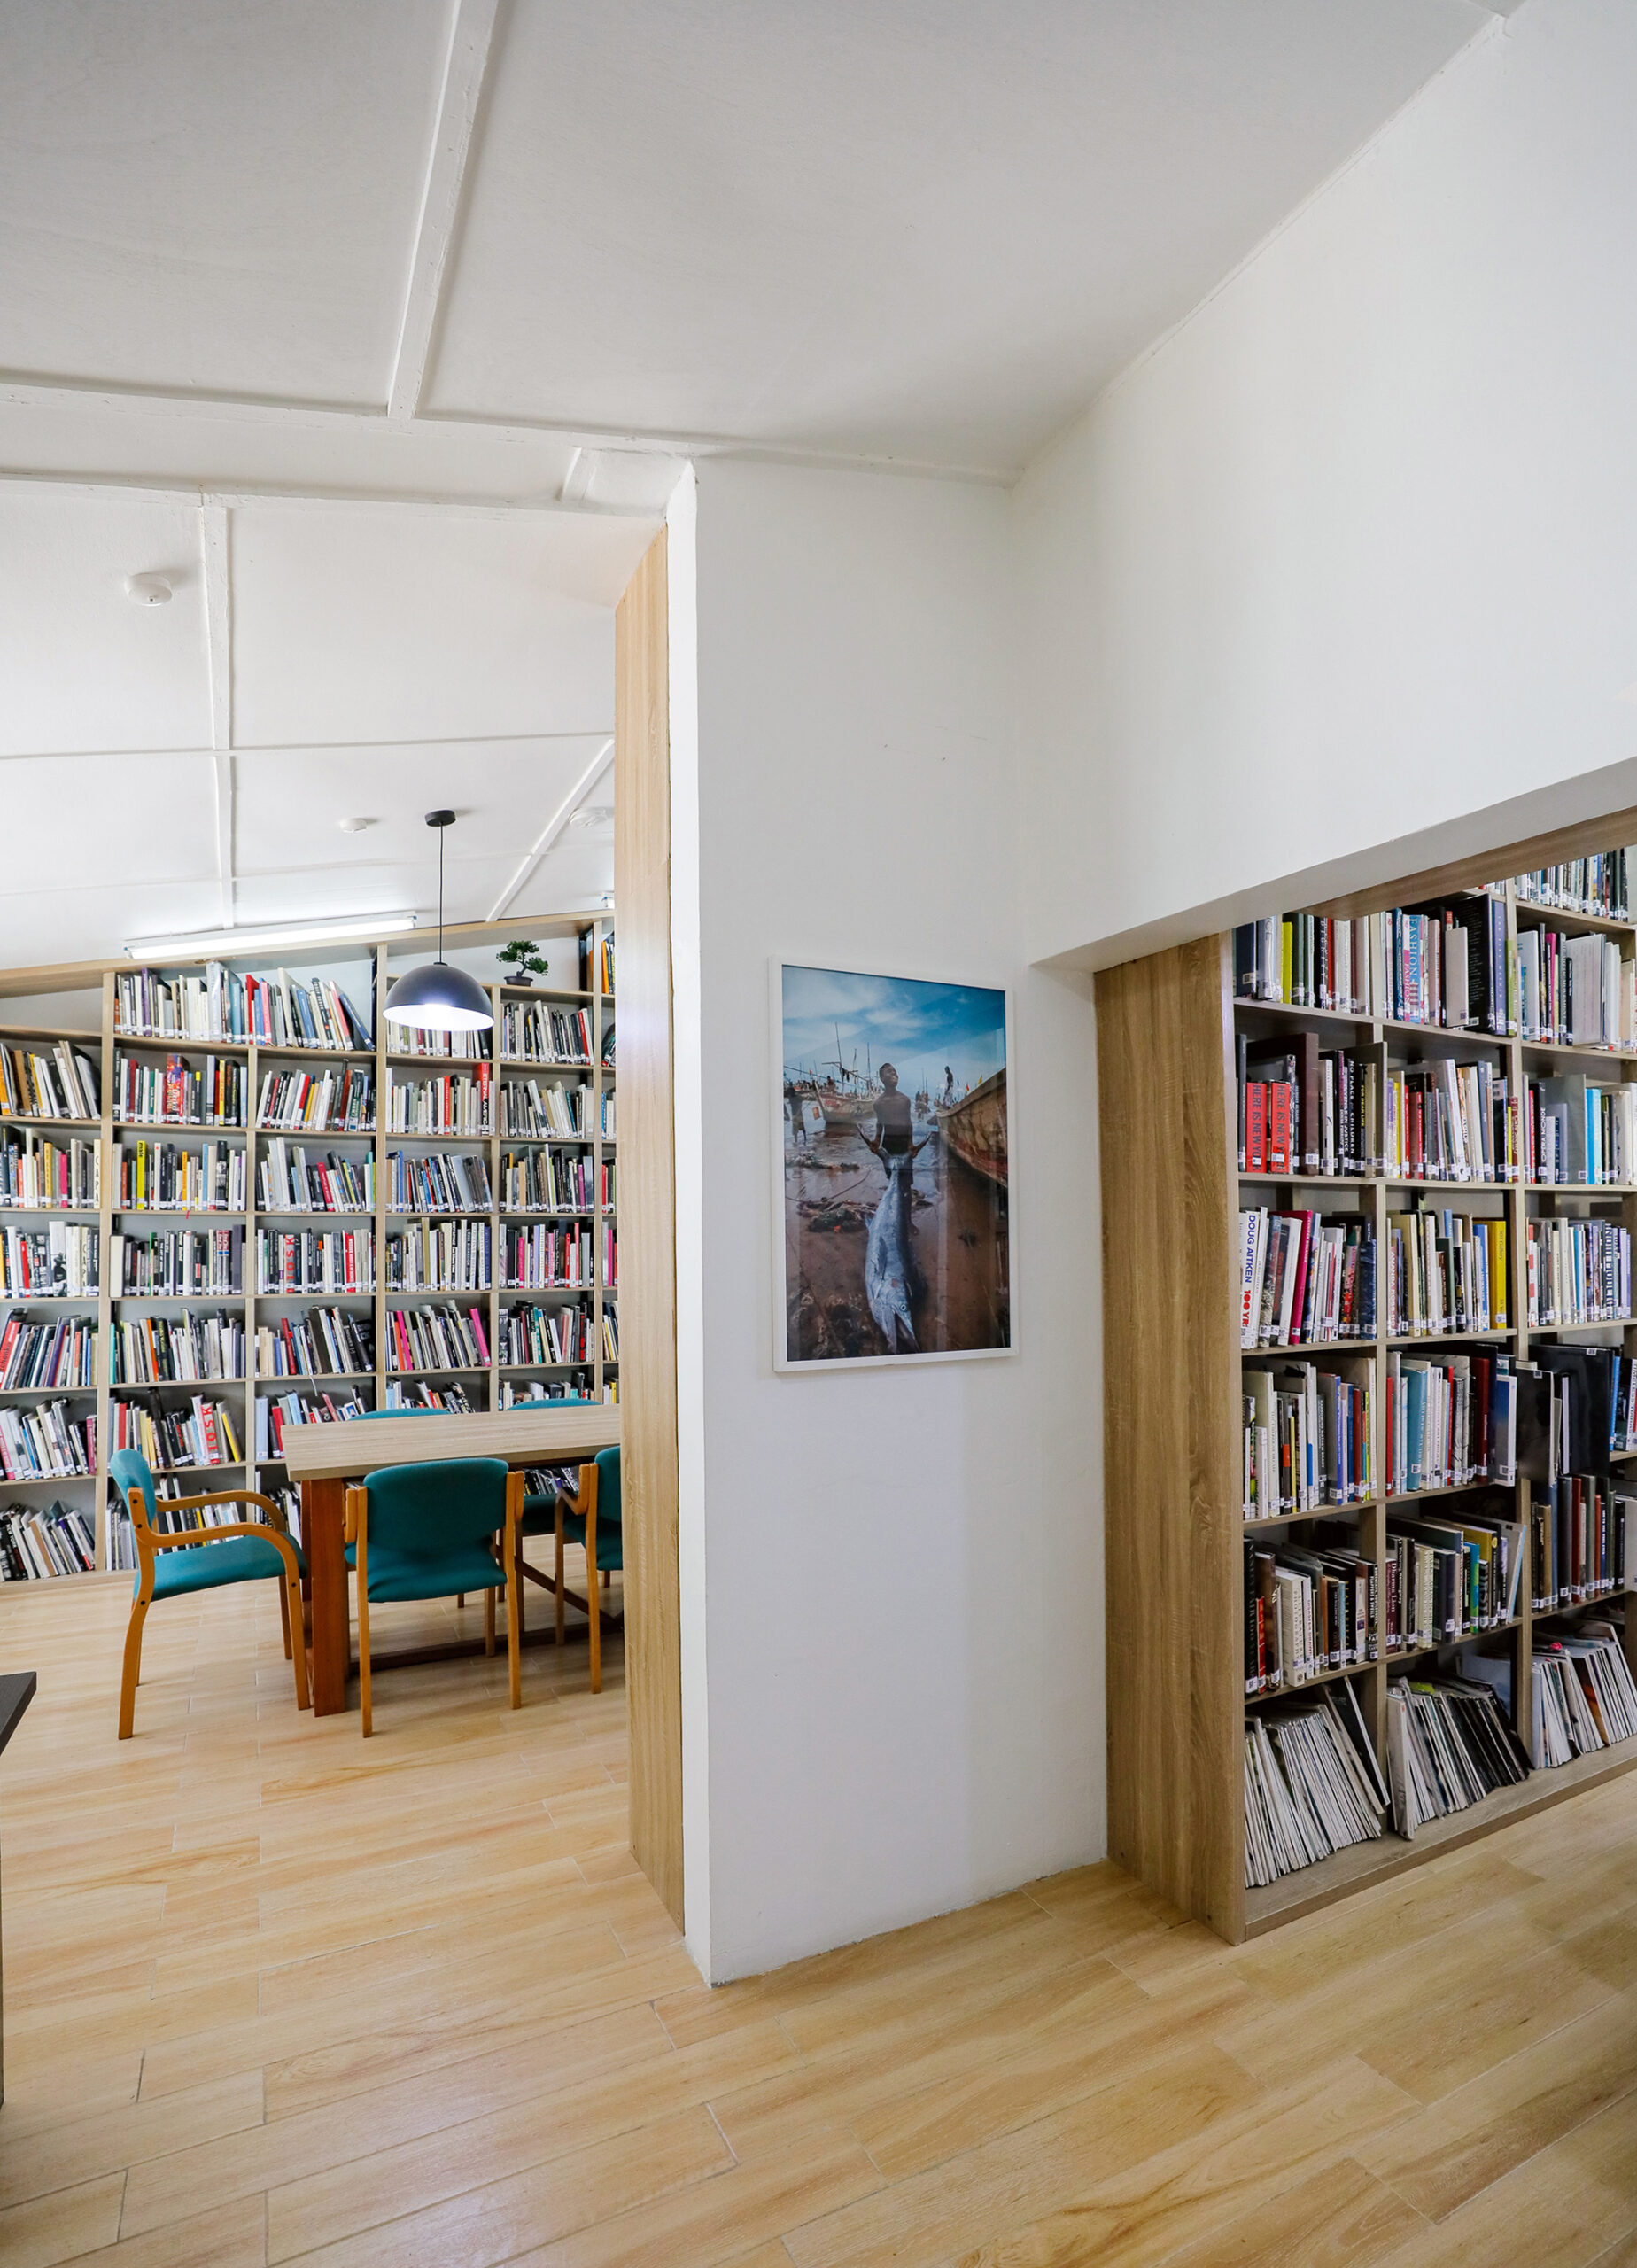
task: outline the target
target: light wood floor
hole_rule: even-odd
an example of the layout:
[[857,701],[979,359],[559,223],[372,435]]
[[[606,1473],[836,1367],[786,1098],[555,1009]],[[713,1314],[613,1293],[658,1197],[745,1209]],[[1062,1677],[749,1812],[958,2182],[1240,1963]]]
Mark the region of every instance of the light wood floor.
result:
[[355,1719],[297,1720],[271,1588],[155,1610],[134,1742],[113,1738],[123,1588],[41,1586],[0,1594],[0,1667],[37,1666],[43,1695],[0,1767],[9,2101],[0,2116],[0,2262],[27,2268],[74,2257],[143,2268],[222,2268],[298,2259],[355,2268],[472,2268],[500,2262],[794,2268],[1278,2264],[1284,2268],[1637,2266],[1637,1775],[1233,1953],[1100,1867],[710,1994],[625,1850],[624,1705],[617,1646],[605,1694],[588,1696],[583,1648],[526,1657],[524,1711],[504,1708],[505,1658],[382,1675],[369,1746]]

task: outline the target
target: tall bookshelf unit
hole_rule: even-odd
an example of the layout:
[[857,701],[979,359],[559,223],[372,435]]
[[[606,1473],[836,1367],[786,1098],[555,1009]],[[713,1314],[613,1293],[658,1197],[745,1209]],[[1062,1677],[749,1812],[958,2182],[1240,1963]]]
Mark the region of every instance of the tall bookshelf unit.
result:
[[[1372,1052],[1382,1096],[1389,1063],[1488,1060],[1518,1095],[1525,1077],[1579,1070],[1604,1084],[1637,1082],[1637,1051],[1578,1048],[1235,998],[1232,936],[1199,939],[1099,973],[1097,988],[1104,1260],[1109,1848],[1111,1857],[1231,1943],[1241,1941],[1637,1766],[1637,1739],[1531,1773],[1527,1780],[1401,1838],[1392,1830],[1260,1889],[1245,1886],[1244,1728],[1248,1714],[1306,1694],[1321,1681],[1246,1698],[1243,1551],[1247,1538],[1341,1521],[1356,1526],[1355,1549],[1379,1567],[1387,1548],[1388,1511],[1516,1497],[1525,1550],[1517,1616],[1478,1639],[1385,1654],[1378,1628],[1374,1659],[1329,1674],[1351,1679],[1385,1780],[1388,1679],[1469,1643],[1510,1658],[1514,1728],[1531,1747],[1530,1663],[1535,1635],[1621,1612],[1618,1596],[1542,1616],[1531,1612],[1528,1485],[1480,1484],[1253,1522],[1242,1517],[1241,1365],[1279,1350],[1240,1348],[1238,1223],[1240,1207],[1321,1208],[1327,1221],[1372,1222],[1377,1255],[1385,1255],[1388,1213],[1445,1207],[1505,1219],[1509,1231],[1509,1326],[1504,1332],[1392,1338],[1385,1281],[1378,1285],[1376,1336],[1294,1349],[1300,1360],[1363,1356],[1374,1365],[1374,1472],[1385,1475],[1385,1385],[1389,1352],[1467,1351],[1484,1343],[1527,1363],[1532,1339],[1589,1340],[1637,1355],[1637,1326],[1626,1322],[1532,1333],[1526,1324],[1525,1223],[1532,1217],[1589,1215],[1637,1231],[1637,1187],[1240,1173],[1236,1045],[1314,1030],[1324,1047]],[[1637,951],[1637,925],[1521,901],[1509,881],[1492,888],[1504,900],[1509,959],[1521,923],[1613,937],[1628,962]],[[1627,1594],[1624,1651],[1637,1667],[1637,1614]],[[1369,905],[1426,903],[1419,888]],[[1637,1483],[1637,1453],[1610,1460]]]
[[[97,1569],[109,1565],[108,1466],[114,1403],[124,1398],[183,1410],[195,1394],[227,1406],[244,1456],[236,1464],[178,1464],[163,1473],[180,1495],[236,1483],[275,1492],[286,1481],[282,1458],[257,1456],[257,1402],[283,1394],[359,1398],[368,1408],[459,1384],[475,1410],[497,1410],[539,1389],[618,1398],[616,1067],[610,1060],[616,996],[604,979],[614,915],[586,913],[451,931],[452,951],[478,947],[487,958],[515,935],[570,943],[589,984],[488,983],[495,1025],[470,1037],[472,1055],[448,1054],[446,1041],[388,1023],[382,1008],[392,978],[429,950],[419,935],[345,949],[369,998],[349,993],[374,1042],[366,1051],[148,1034],[120,1028],[117,980],[143,964],[0,974],[0,1046],[50,1052],[58,1040],[81,1050],[98,1067],[100,1119],[49,1119],[0,1110],[0,1140],[89,1141],[95,1147],[98,1184],[95,1204],[27,1206],[0,1200],[0,1230],[38,1231],[54,1221],[97,1225],[100,1254],[97,1289],[81,1299],[0,1300],[0,1330],[12,1315],[50,1323],[70,1314],[97,1322],[96,1384],[78,1388],[34,1387],[0,1392],[0,1407],[26,1410],[66,1400],[73,1421],[96,1416],[95,1467],[84,1477],[0,1478],[0,1509],[65,1501],[94,1518]],[[114,1324],[192,1312],[243,1322],[245,1376],[152,1385],[113,1379]],[[192,1297],[129,1293],[115,1280],[113,1238],[221,1228],[244,1229],[243,1293]],[[121,1203],[121,1153],[141,1143],[198,1151],[213,1141],[247,1153],[243,1206],[186,1209]],[[119,1109],[120,1061],[161,1066],[173,1054],[199,1070],[207,1057],[244,1074],[246,1123],[123,1119]],[[353,1291],[262,1289],[257,1278],[258,1230],[368,1231],[374,1248],[374,1280]],[[350,1063],[373,1075],[373,1124],[354,1131],[255,1124],[260,1084],[270,1071],[344,1071]],[[374,1364],[360,1373],[321,1369],[288,1376],[257,1373],[257,1330],[323,1309],[341,1309],[372,1324]],[[360,1209],[284,1208],[260,1204],[257,1172],[279,1138],[315,1163],[330,1155],[374,1170],[374,1204]],[[452,1219],[488,1230],[488,1279],[469,1289],[390,1285],[387,1239],[430,1231]],[[386,1098],[407,1084],[476,1072],[483,1064],[493,1081],[488,1124],[479,1132],[393,1131]],[[489,1360],[467,1365],[399,1368],[391,1315],[452,1306],[480,1315]],[[477,1155],[486,1168],[490,1204],[462,1213],[392,1203],[392,1157]],[[507,1051],[505,1009],[585,1011],[591,1029],[589,1065]],[[590,1249],[570,1281],[508,1282],[507,1231],[538,1228],[584,1233]],[[585,1311],[587,1345],[584,1359],[508,1358],[507,1322],[518,1309],[556,1314],[570,1307]],[[579,1165],[585,1184],[572,1205],[509,1203],[502,1168],[549,1158]],[[574,1097],[575,1130],[508,1132],[501,1089],[531,1083]],[[97,1022],[45,1026],[5,1019],[6,999],[55,991],[95,995]],[[334,964],[334,949],[283,956],[292,978]],[[270,955],[219,959],[234,973],[268,974]],[[204,959],[150,964],[164,978],[203,974]]]

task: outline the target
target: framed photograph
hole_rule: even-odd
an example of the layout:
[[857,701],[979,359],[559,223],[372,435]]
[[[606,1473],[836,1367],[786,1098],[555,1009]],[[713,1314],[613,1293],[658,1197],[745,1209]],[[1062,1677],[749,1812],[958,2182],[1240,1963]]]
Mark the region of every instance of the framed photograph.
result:
[[781,1370],[1000,1355],[1012,1348],[1008,1134],[1009,996],[1005,990],[778,961],[772,967],[775,1228],[774,1366]]

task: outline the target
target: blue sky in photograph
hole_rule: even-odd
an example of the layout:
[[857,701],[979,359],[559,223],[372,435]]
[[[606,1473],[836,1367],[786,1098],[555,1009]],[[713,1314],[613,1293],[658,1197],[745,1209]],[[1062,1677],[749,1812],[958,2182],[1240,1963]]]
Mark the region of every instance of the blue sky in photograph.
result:
[[912,1093],[924,1078],[934,1093],[941,1090],[946,1064],[953,1069],[958,1090],[975,1086],[1005,1066],[1005,991],[787,965],[783,973],[783,1052],[785,1074],[814,1072],[821,1078],[833,1072],[836,1059],[862,1076],[886,1060],[894,1063],[903,1086]]

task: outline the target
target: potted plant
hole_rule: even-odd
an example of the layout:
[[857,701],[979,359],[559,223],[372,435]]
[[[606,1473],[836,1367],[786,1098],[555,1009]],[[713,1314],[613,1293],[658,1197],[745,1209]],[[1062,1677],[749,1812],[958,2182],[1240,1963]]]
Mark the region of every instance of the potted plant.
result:
[[515,939],[499,951],[498,959],[503,973],[502,982],[513,984],[528,984],[545,978],[548,972],[547,959],[539,952],[533,940]]

